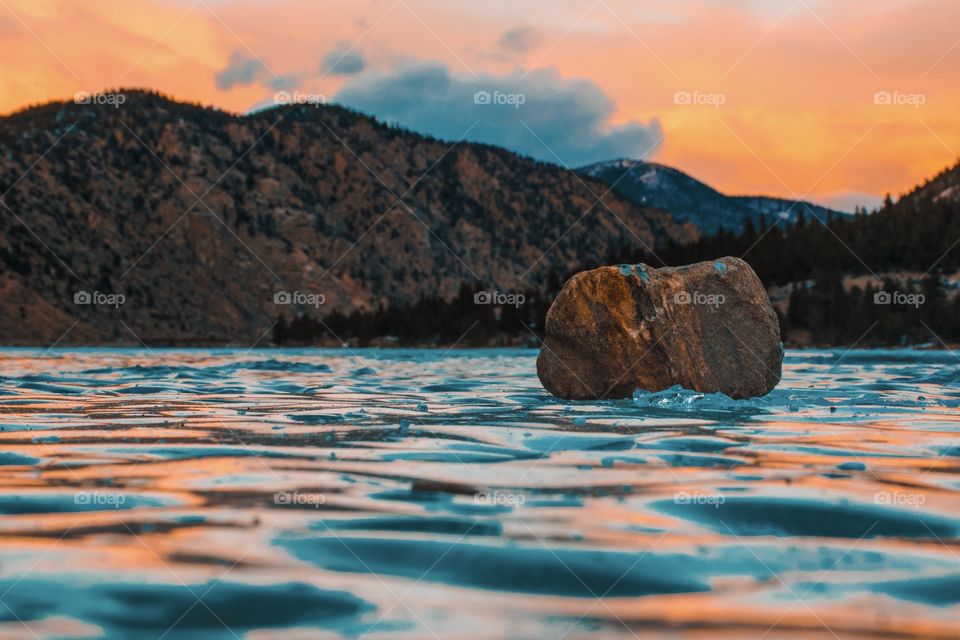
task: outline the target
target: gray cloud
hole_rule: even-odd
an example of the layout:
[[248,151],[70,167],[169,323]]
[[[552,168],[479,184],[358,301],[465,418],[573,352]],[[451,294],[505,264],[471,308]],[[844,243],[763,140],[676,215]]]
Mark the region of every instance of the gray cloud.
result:
[[271,89],[275,91],[289,91],[295,89],[300,83],[300,79],[293,75],[285,75],[287,74],[276,77],[270,77],[268,84]]
[[538,70],[521,77],[519,72],[500,77],[484,76],[475,79],[452,76],[444,66],[429,64],[401,69],[389,75],[373,74],[348,82],[336,96],[337,102],[419,132],[450,140],[463,139],[497,145],[546,161],[575,167],[598,161],[621,157],[642,158],[650,155],[659,145],[662,129],[658,120],[646,124],[633,121],[611,128],[607,124],[616,107],[597,85],[587,80],[564,80],[553,70]]
[[539,43],[540,37],[538,32],[534,29],[528,26],[523,26],[511,29],[503,33],[498,40],[498,46],[503,50],[509,53],[521,55],[526,53]]
[[234,52],[225,68],[216,73],[215,80],[217,87],[223,90],[228,90],[236,86],[244,86],[253,84],[262,68],[262,64],[254,58],[245,56],[238,52]]
[[261,84],[275,91],[291,90],[298,85],[299,79],[293,75],[286,75],[274,76],[259,60],[236,51],[232,53],[229,62],[225,68],[216,73],[215,78],[216,86],[222,90],[229,90],[236,86],[248,86],[254,84]]
[[345,47],[338,47],[323,57],[321,73],[337,75],[354,75],[363,71],[366,67],[365,59],[358,53],[350,51]]

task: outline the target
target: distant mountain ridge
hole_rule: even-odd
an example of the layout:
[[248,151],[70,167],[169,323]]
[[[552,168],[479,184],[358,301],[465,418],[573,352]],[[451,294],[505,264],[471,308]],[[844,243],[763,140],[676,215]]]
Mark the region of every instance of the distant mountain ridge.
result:
[[442,141],[385,125],[367,116],[337,106],[291,105],[240,115],[173,100],[152,92],[122,90],[123,104],[48,103],[0,118],[0,308],[0,344],[96,343],[201,344],[255,344],[279,317],[309,312],[314,316],[412,303],[427,296],[452,299],[463,283],[477,281],[500,292],[541,286],[550,275],[604,262],[615,249],[693,240],[696,234],[660,210],[641,206],[613,192],[596,201],[606,188],[598,181],[488,145]]
[[763,215],[768,224],[793,222],[802,211],[806,217],[818,217],[825,220],[830,216],[848,214],[823,207],[809,202],[762,196],[729,196],[679,170],[656,163],[626,159],[591,164],[578,170],[580,174],[596,179],[612,187],[614,191],[640,205],[654,207],[669,212],[677,222],[693,224],[703,235],[713,235],[722,228],[732,232],[739,232],[748,218],[758,225]]

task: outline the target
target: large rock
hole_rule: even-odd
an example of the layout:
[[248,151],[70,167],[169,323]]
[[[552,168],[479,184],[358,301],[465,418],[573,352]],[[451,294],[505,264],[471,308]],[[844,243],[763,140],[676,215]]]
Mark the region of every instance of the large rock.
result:
[[537,363],[538,375],[544,387],[555,396],[572,399],[622,398],[631,396],[634,390],[658,391],[677,385],[703,392],[721,392],[736,399],[767,394],[780,381],[783,353],[778,321],[763,285],[749,265],[738,258],[729,257],[682,267],[654,269],[642,264],[604,267],[576,274],[566,283],[547,313],[545,330],[546,336]]

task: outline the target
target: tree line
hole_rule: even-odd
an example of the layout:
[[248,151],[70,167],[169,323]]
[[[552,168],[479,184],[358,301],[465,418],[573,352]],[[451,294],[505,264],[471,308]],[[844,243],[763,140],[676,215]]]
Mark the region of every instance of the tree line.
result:
[[[738,232],[724,229],[689,244],[668,243],[652,252],[629,247],[611,249],[607,264],[632,264],[643,262],[654,267],[679,265],[726,256],[740,256],[753,267],[766,287],[782,287],[787,304],[783,312],[778,311],[785,342],[796,345],[841,346],[888,346],[960,342],[960,296],[949,276],[960,269],[960,199],[942,197],[939,189],[922,187],[895,203],[889,196],[880,208],[870,213],[859,209],[855,215],[810,219],[801,211],[794,222],[771,224],[762,216],[757,224],[748,219]],[[289,320],[281,318],[273,334],[276,344],[301,344],[333,339],[365,344],[388,335],[401,344],[527,344],[533,333],[541,337],[547,310],[563,283],[572,273],[598,265],[583,265],[569,273],[551,273],[542,288],[525,291],[526,303],[517,306],[476,304],[473,296],[486,288],[480,283],[463,284],[457,296],[449,301],[430,295],[412,304],[387,307],[345,315],[335,312],[322,319],[303,316]],[[851,281],[855,276],[865,276],[863,285]],[[960,165],[941,175],[960,173]]]

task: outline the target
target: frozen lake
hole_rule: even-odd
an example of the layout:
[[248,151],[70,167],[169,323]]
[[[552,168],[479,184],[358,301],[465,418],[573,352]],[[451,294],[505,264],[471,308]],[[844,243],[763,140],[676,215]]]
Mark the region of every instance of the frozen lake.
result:
[[535,377],[535,350],[220,350],[4,349],[0,351],[0,637],[228,638],[319,637],[460,638],[719,637],[744,638],[959,637],[960,617],[960,358],[946,351],[788,351],[781,385],[766,399],[736,402],[674,390],[623,401],[565,402],[548,396]]

